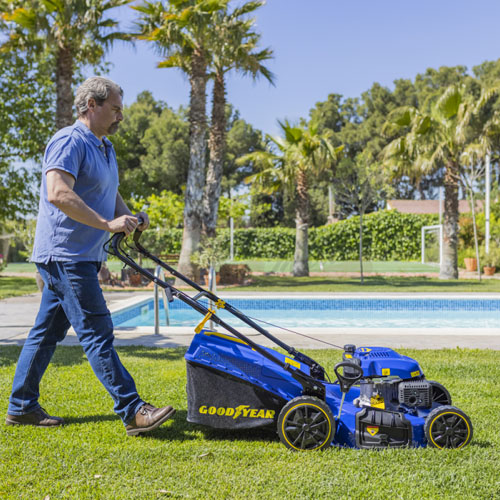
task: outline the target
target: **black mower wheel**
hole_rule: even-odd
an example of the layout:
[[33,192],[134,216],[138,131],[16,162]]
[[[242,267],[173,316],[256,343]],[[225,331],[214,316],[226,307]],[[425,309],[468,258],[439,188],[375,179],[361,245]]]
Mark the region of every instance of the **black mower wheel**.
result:
[[432,392],[432,401],[441,405],[452,405],[452,399],[450,394],[446,388],[438,382],[429,380],[428,382],[431,384]]
[[283,444],[290,449],[300,451],[309,451],[323,449],[329,447],[335,434],[335,420],[331,410],[327,404],[318,398],[310,396],[300,396],[287,403],[282,409],[278,418],[278,434]]
[[472,424],[469,418],[464,412],[457,408],[452,406],[440,406],[431,411],[427,417],[424,428],[426,438],[429,446],[435,447],[440,449],[449,448],[453,448],[457,449],[465,446],[472,440],[473,430]]

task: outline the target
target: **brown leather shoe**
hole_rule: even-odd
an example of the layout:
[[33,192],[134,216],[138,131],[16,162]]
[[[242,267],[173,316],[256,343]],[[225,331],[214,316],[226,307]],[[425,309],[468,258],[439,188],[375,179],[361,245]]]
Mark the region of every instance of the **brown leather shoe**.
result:
[[176,410],[170,406],[166,406],[162,408],[156,408],[146,402],[139,410],[136,414],[133,421],[125,427],[128,436],[135,436],[141,433],[148,432],[158,427],[175,414]]
[[6,422],[7,425],[30,425],[40,427],[54,427],[64,425],[64,421],[63,418],[48,415],[44,409],[40,407],[36,410],[32,412],[22,415],[7,415]]

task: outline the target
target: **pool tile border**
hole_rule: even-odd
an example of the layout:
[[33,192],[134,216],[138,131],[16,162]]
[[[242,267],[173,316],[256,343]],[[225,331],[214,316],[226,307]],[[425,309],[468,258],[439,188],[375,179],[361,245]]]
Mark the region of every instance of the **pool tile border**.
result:
[[[288,296],[253,295],[244,297],[240,296],[223,296],[235,307],[243,311],[247,309],[259,310],[286,309],[293,301],[293,308],[306,311],[321,310],[326,310],[389,311],[500,311],[500,296],[485,296],[472,298],[468,296],[407,296],[395,296],[380,298],[373,296],[318,296],[303,298]],[[138,315],[146,305],[150,311],[155,307],[150,296],[122,306],[112,314],[114,324],[119,328],[121,324]],[[169,306],[171,310],[190,309],[188,305],[179,300],[175,300]]]

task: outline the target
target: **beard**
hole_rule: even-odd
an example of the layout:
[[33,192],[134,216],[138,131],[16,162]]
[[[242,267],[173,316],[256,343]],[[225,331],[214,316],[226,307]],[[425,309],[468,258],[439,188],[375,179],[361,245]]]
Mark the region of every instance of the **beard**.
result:
[[113,122],[109,127],[107,131],[107,135],[112,135],[117,132],[117,131],[119,127],[119,122],[117,121],[118,122]]

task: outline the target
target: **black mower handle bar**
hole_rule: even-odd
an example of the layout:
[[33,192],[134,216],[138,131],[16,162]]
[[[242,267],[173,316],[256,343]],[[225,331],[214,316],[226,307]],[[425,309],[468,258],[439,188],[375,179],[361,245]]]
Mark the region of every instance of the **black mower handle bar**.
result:
[[[125,232],[116,232],[112,237],[112,246],[118,246],[126,236]],[[133,237],[134,243],[138,242],[143,232],[136,228],[134,232]],[[138,217],[138,226],[143,224],[144,223],[144,219],[142,217]]]
[[[311,371],[314,377],[321,379],[324,375],[324,369],[318,363],[308,356],[288,345],[280,340],[235,308],[225,302],[225,309],[254,329],[268,338],[280,347],[286,350],[289,354],[294,356],[297,360],[305,363],[311,367]],[[140,230],[136,229],[133,235],[133,239],[136,249],[145,256],[168,271],[175,277],[180,279],[199,292],[193,299],[196,301],[203,297],[215,302],[219,302],[220,298],[211,292],[206,290],[199,285],[170,266],[148,251],[141,245],[139,241],[142,234]],[[139,225],[143,223],[143,219],[139,218]]]
[[[211,320],[224,328],[254,349],[269,360],[290,371],[291,375],[302,385],[304,393],[314,395],[324,399],[325,395],[325,388],[321,380],[324,380],[324,369],[312,359],[300,352],[288,346],[255,323],[242,313],[228,304],[224,302],[224,308],[235,316],[241,319],[291,354],[298,360],[310,366],[311,376],[299,369],[291,368],[289,364],[283,362],[266,350],[212,313]],[[125,233],[115,233],[111,239],[112,254],[116,256],[130,267],[165,289],[169,302],[175,296],[200,313],[205,315],[210,311],[197,300],[203,295],[215,302],[222,300],[213,294],[205,290],[197,284],[177,271],[154,255],[148,252],[139,242],[141,231],[136,229],[133,236],[136,249],[145,256],[167,270],[174,276],[182,280],[200,292],[194,299],[165,281],[161,280],[145,269],[140,266],[122,250],[120,245],[125,237]]]
[[[354,384],[363,377],[363,371],[361,367],[357,364],[351,362],[345,361],[335,365],[334,370],[339,382],[340,388],[342,393],[346,393],[350,388]],[[344,368],[343,372],[341,375],[340,370],[342,368]],[[349,371],[344,370],[348,367]]]

